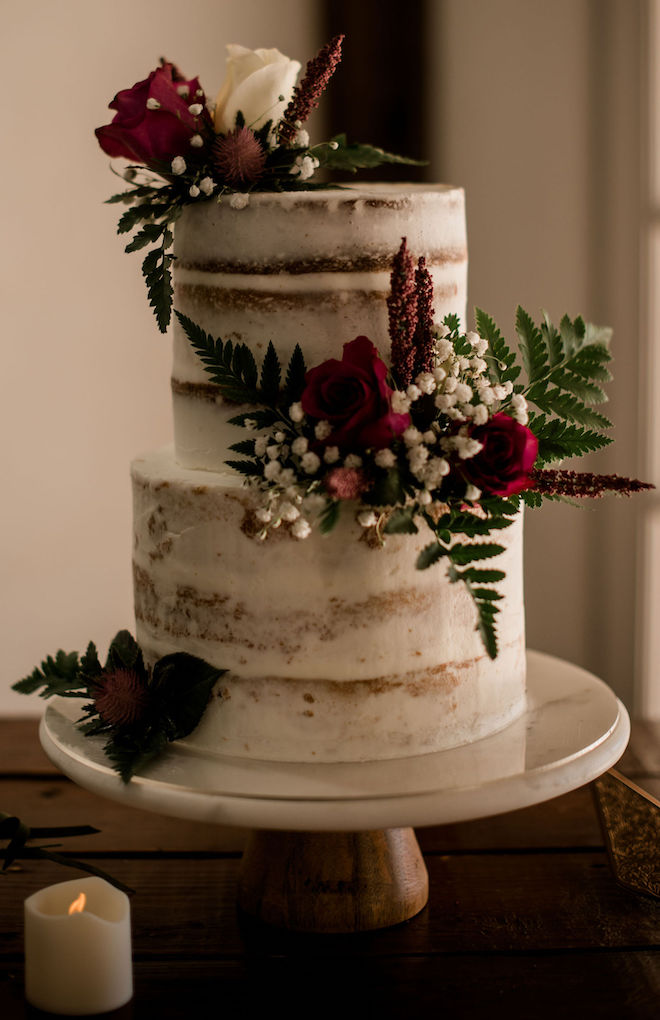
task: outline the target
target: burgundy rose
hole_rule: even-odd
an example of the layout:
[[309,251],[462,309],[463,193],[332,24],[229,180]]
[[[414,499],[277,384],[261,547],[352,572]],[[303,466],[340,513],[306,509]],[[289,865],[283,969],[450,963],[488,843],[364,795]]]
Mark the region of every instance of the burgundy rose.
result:
[[312,418],[329,422],[333,431],[322,440],[326,445],[355,449],[371,447],[381,449],[389,446],[393,438],[401,434],[410,424],[409,414],[393,413],[391,406],[392,389],[386,383],[387,368],[375,347],[367,337],[361,336],[344,345],[342,360],[330,359],[306,373],[306,389],[301,396],[302,410]]
[[473,428],[469,436],[483,444],[483,448],[477,455],[464,461],[462,467],[463,474],[467,481],[475,485],[484,493],[506,497],[532,487],[529,476],[537,456],[538,444],[536,436],[525,426],[503,413],[497,413],[486,424]]
[[[173,64],[163,61],[162,65],[150,74],[148,78],[117,94],[108,107],[117,111],[111,124],[96,129],[95,133],[103,151],[112,157],[121,157],[144,164],[165,160],[169,163],[177,155],[186,155],[191,151],[190,138],[212,124],[197,77],[187,81]],[[201,113],[190,113],[190,106],[201,105]]]

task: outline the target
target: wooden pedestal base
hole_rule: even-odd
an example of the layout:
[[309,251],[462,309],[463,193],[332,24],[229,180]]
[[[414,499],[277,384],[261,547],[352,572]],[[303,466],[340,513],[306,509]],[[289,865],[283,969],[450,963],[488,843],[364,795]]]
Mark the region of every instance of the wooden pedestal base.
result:
[[295,931],[326,933],[349,933],[391,926],[409,919],[422,910],[428,900],[428,875],[413,828],[395,828],[361,833],[345,833],[258,831],[251,834],[244,853],[239,883],[238,903],[241,910],[265,923]]

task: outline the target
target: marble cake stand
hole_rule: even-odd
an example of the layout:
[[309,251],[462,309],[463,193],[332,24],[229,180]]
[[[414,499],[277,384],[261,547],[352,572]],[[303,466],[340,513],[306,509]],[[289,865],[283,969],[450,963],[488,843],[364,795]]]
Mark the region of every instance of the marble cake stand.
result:
[[357,931],[387,926],[408,919],[424,907],[428,896],[428,877],[412,827],[450,823],[497,814],[535,804],[586,784],[615,764],[627,745],[631,725],[625,708],[603,681],[575,666],[542,653],[528,652],[528,706],[524,715],[500,733],[464,747],[407,759],[331,765],[265,762],[194,752],[178,743],[129,784],[124,784],[105,759],[102,738],[84,738],[74,725],[79,713],[75,699],[52,699],[41,723],[40,740],[52,763],[79,785],[101,795],[141,809],[172,816],[256,830],[246,845],[239,887],[239,904],[244,912],[269,923],[304,931]]

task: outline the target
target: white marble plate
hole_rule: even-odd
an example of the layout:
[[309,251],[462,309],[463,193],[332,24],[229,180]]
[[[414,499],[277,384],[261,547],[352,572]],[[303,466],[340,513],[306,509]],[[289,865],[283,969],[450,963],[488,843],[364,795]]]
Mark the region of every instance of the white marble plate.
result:
[[177,744],[128,785],[123,783],[103,755],[103,738],[84,738],[74,725],[80,707],[76,699],[52,699],[39,729],[42,746],[55,765],[78,784],[103,796],[156,813],[242,827],[320,831],[360,831],[390,827],[441,824],[496,814],[540,802],[589,782],[615,764],[627,745],[630,728],[627,712],[609,688],[595,676],[571,664],[537,652],[528,652],[528,701],[526,714],[500,733],[464,747],[412,758],[353,764],[301,764],[257,761],[193,752]]

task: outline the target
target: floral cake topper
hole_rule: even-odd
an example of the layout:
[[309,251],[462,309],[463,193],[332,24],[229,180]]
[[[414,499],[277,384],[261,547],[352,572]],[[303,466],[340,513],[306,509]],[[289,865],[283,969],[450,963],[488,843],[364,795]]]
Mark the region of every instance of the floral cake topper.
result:
[[312,180],[319,169],[354,172],[387,163],[420,165],[416,160],[395,155],[370,145],[349,143],[343,133],[313,146],[304,126],[340,62],[343,36],[338,34],[308,63],[302,80],[296,84],[301,65],[272,48],[251,50],[238,45],[228,44],[227,76],[214,102],[209,102],[197,77],[188,80],[175,65],[165,60],[144,80],[117,94],[109,105],[116,112],[110,124],[95,129],[97,140],[107,156],[129,160],[130,166],[122,173],[130,187],[108,200],[129,206],[119,220],[118,233],[136,232],[125,250],[131,252],[150,247],[141,267],[160,330],[165,333],[172,314],[171,262],[172,227],[187,204],[225,199],[238,208],[248,204],[250,191],[295,191],[331,186]]

